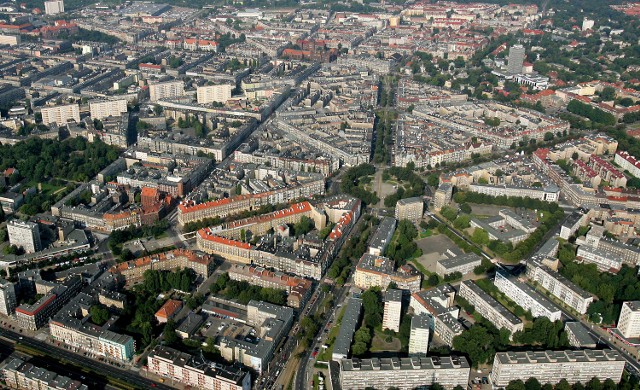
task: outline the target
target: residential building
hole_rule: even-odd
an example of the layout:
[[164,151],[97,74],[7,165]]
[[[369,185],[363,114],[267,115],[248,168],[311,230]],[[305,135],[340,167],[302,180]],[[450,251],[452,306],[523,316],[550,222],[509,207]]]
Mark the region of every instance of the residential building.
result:
[[607,272],[616,273],[622,268],[623,260],[621,256],[604,250],[586,245],[580,245],[577,250],[576,260],[580,262],[596,264],[597,269],[601,272]]
[[372,255],[378,256],[382,256],[387,247],[391,241],[396,228],[396,219],[389,217],[384,217],[381,221],[376,230],[370,241],[368,253]]
[[418,388],[425,388],[437,383],[446,389],[452,389],[457,386],[466,387],[469,379],[470,366],[466,358],[462,356],[446,356],[440,357],[383,358],[361,359],[344,359],[340,361],[340,384],[343,389],[362,390],[369,388],[383,389],[391,386],[403,390],[412,390]]
[[353,296],[348,299],[340,327],[339,333],[335,340],[333,348],[332,357],[332,361],[339,361],[348,357],[355,332],[357,327],[360,322],[360,318],[362,307],[362,300],[358,297]]
[[15,46],[20,44],[21,43],[21,39],[20,35],[12,35],[0,34],[0,45],[4,45]]
[[430,337],[431,321],[431,317],[427,315],[414,315],[411,320],[411,327],[408,351],[410,356],[427,356]]
[[119,274],[123,276],[130,285],[142,281],[145,270],[174,270],[178,268],[191,268],[199,275],[206,279],[212,274],[215,263],[213,257],[199,252],[183,249],[176,249],[167,252],[151,255],[115,265],[108,271],[114,274]]
[[32,222],[25,222],[17,220],[12,220],[7,224],[7,228],[10,244],[24,249],[26,253],[34,253],[42,250],[40,235],[39,224]]
[[45,107],[41,109],[42,123],[47,126],[55,123],[58,126],[62,126],[67,124],[71,120],[75,121],[76,123],[80,123],[80,112],[78,104],[70,104],[68,105],[64,105],[49,107]]
[[640,301],[628,301],[623,303],[620,315],[617,324],[617,328],[624,338],[636,338],[640,337]]
[[507,69],[508,73],[513,75],[522,73],[525,56],[525,50],[524,46],[520,44],[517,44],[510,47],[508,57]]
[[593,296],[557,272],[535,261],[531,261],[526,266],[532,270],[528,274],[532,280],[538,283],[554,296],[576,311],[581,314],[585,314],[589,306],[594,300]]
[[37,292],[43,295],[33,304],[22,304],[16,308],[16,318],[20,327],[31,330],[36,330],[44,326],[51,317],[64,305],[79,292],[82,286],[82,280],[80,276],[72,276],[64,281],[60,284],[48,282],[44,282],[36,281]]
[[27,361],[26,362],[22,356],[18,357],[11,354],[3,363],[1,372],[7,387],[12,389],[49,390],[67,389],[80,390],[88,390],[89,388],[86,384],[82,384],[81,382],[37,366]]
[[460,283],[459,295],[473,305],[476,311],[490,322],[498,329],[506,329],[510,332],[512,337],[515,332],[523,330],[523,321],[515,315],[504,306],[483,290],[473,281],[467,280]]
[[54,0],[50,1],[46,1],[44,2],[45,10],[46,15],[55,15],[66,12],[65,11],[64,6],[64,1],[62,0]]
[[446,259],[438,260],[436,264],[436,273],[441,277],[458,272],[463,275],[471,273],[477,266],[481,265],[482,258],[473,252],[464,254],[452,255]]
[[287,305],[297,309],[302,308],[310,297],[312,284],[310,280],[298,277],[287,275],[278,271],[270,271],[261,266],[249,265],[233,264],[228,272],[230,279],[238,281],[246,281],[254,285],[262,287],[280,289],[285,290],[287,294]]
[[388,289],[384,294],[384,308],[382,326],[382,330],[389,329],[395,332],[399,332],[402,308],[402,290]]
[[449,285],[443,285],[427,290],[419,291],[411,295],[410,306],[415,315],[427,315],[430,319],[430,332],[441,339],[446,344],[451,346],[454,337],[462,333],[464,329],[458,320],[459,310],[453,303],[455,296],[455,290]]
[[499,387],[505,387],[513,380],[522,380],[526,378],[534,377],[541,383],[548,383],[555,384],[566,378],[570,385],[578,382],[587,383],[594,377],[601,380],[612,379],[615,384],[621,380],[626,361],[617,351],[609,350],[591,350],[560,351],[522,351],[498,352],[495,356],[490,378],[493,385]]
[[388,287],[391,282],[395,283],[398,289],[416,292],[420,290],[422,277],[420,273],[408,265],[403,266],[397,272],[395,269],[395,262],[388,258],[381,256],[375,256],[365,252],[356,266],[356,271],[354,277],[354,283],[357,287],[365,290],[374,287],[380,287],[383,291]]
[[439,210],[450,203],[452,199],[453,191],[453,187],[451,183],[444,182],[446,183],[441,183],[435,193],[434,198],[434,206],[435,210]]
[[149,372],[162,377],[176,381],[195,389],[245,390],[251,390],[251,376],[249,372],[243,369],[238,365],[227,366],[217,363],[209,362],[201,358],[187,354],[166,346],[156,346],[148,356],[147,368]]
[[529,198],[541,200],[549,202],[556,202],[559,200],[560,190],[556,185],[550,185],[544,188],[530,187],[520,187],[505,185],[496,185],[472,184],[468,187],[470,191],[484,194],[496,197],[500,196],[513,197],[529,197]]
[[572,347],[583,349],[583,348],[592,349],[596,348],[597,344],[595,339],[590,333],[590,332],[582,323],[578,322],[566,322],[564,329],[567,335],[569,343]]
[[94,301],[93,297],[86,294],[80,293],[61,309],[49,322],[49,329],[52,339],[96,356],[118,361],[130,361],[133,357],[135,350],[135,341],[131,336],[114,332],[111,328],[119,317],[112,317],[102,326],[95,325],[90,320],[89,310]]
[[0,278],[0,314],[7,316],[11,316],[15,311],[17,304],[17,300],[15,288],[14,284],[4,279]]
[[125,99],[120,99],[116,100],[98,100],[89,102],[90,110],[90,114],[92,119],[96,119],[100,120],[111,116],[115,117],[119,117],[128,111],[127,100]]
[[203,315],[197,314],[193,312],[189,312],[187,316],[182,320],[180,324],[176,329],[176,333],[180,338],[185,339],[190,339],[198,330],[204,323],[205,319]]
[[172,81],[160,83],[152,84],[149,85],[150,101],[152,102],[156,102],[163,99],[167,99],[182,96],[184,95],[184,82],[179,80],[180,81]]
[[635,177],[640,177],[640,161],[636,160],[636,158],[625,151],[619,151],[615,153],[614,162],[623,170],[625,170]]
[[411,198],[401,199],[397,202],[395,210],[395,217],[397,220],[401,220],[405,219],[417,224],[422,218],[424,210],[424,202],[422,198],[418,197],[413,197]]
[[217,85],[210,85],[199,87],[197,89],[197,102],[200,104],[206,104],[214,102],[219,103],[225,103],[231,98],[231,94],[234,87],[230,84],[221,84]]
[[155,314],[156,321],[157,320],[159,324],[166,323],[171,319],[179,312],[183,305],[181,300],[168,299]]
[[532,288],[502,268],[497,268],[494,282],[495,286],[509,298],[526,310],[530,310],[534,317],[539,317],[543,316],[549,318],[550,321],[560,320],[561,314],[561,310],[554,304],[546,298],[537,292]]

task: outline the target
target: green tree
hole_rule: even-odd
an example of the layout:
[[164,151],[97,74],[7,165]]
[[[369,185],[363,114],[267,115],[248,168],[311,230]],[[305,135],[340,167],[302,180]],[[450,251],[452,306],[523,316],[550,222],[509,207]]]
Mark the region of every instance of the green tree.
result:
[[110,314],[107,308],[101,305],[94,305],[90,307],[89,313],[91,317],[91,321],[97,325],[103,325],[110,318]]
[[176,344],[179,340],[179,338],[176,332],[176,325],[173,319],[169,319],[171,320],[168,320],[164,328],[163,333],[163,339],[166,345],[172,345]]

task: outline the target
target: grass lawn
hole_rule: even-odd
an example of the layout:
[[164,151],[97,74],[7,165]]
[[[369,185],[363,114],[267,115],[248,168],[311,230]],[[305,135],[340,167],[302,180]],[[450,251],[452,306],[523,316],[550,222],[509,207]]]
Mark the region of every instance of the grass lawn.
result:
[[375,332],[370,350],[372,352],[397,352],[401,351],[401,342],[397,337],[391,336],[391,342],[387,342],[386,340],[388,336],[381,331],[376,329]]
[[329,332],[326,343],[329,347],[325,349],[321,349],[320,353],[316,357],[316,361],[322,361],[327,362],[331,361],[331,358],[333,350],[334,343],[339,331],[342,318],[346,309],[346,306],[342,308],[342,309],[338,317],[338,319],[333,325]]
[[438,233],[430,229],[426,229],[419,233],[419,238],[426,238]]

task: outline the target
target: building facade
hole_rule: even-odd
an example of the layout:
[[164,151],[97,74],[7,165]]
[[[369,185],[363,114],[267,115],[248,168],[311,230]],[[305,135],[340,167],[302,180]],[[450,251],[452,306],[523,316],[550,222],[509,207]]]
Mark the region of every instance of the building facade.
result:
[[617,328],[625,338],[635,338],[640,337],[640,301],[628,301],[623,303],[620,315],[618,321]]
[[511,337],[515,332],[523,330],[523,324],[522,320],[509,311],[505,306],[500,303],[483,290],[473,281],[467,280],[460,283],[459,296],[467,300],[474,307],[476,311],[494,325],[498,329],[505,328],[511,333]]
[[171,82],[166,82],[154,84],[149,85],[150,101],[152,102],[156,102],[159,100],[172,98],[177,97],[184,95],[184,83],[181,81],[169,81]]
[[104,118],[112,116],[115,117],[119,117],[128,111],[127,100],[125,99],[121,99],[117,100],[105,100],[93,101],[89,103],[90,109],[90,114],[92,119],[96,119],[100,120]]
[[43,124],[48,126],[55,123],[59,126],[66,125],[71,119],[77,123],[81,122],[80,121],[80,112],[78,104],[70,104],[68,105],[63,105],[59,106],[47,107],[41,109],[42,120]]
[[24,249],[26,253],[34,253],[42,250],[39,227],[37,223],[12,220],[7,224],[7,228],[10,244]]

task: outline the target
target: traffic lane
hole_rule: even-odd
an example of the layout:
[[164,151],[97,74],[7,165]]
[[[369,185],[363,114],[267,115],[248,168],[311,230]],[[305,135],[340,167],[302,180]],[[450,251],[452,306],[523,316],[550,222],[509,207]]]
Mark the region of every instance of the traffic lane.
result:
[[[63,358],[76,365],[90,369],[97,373],[104,373],[118,379],[146,388],[154,388],[170,390],[172,388],[165,385],[160,384],[142,377],[129,371],[122,370],[76,354],[64,349],[59,348],[44,342],[27,337],[5,329],[1,329],[0,334],[16,342],[47,353],[51,358]],[[86,364],[90,361],[90,365]]]

